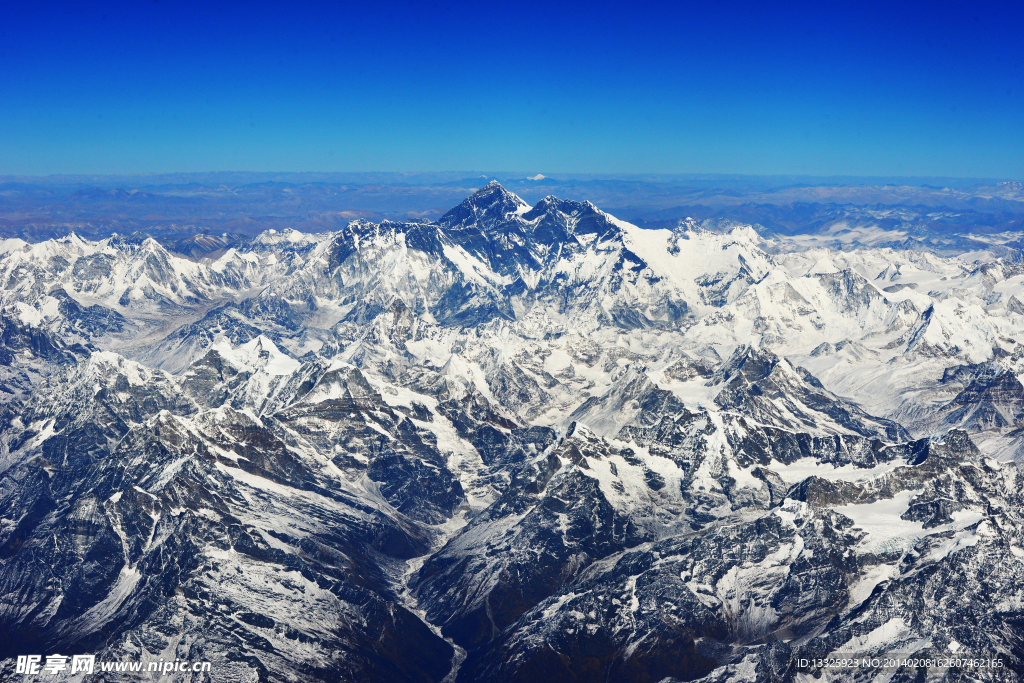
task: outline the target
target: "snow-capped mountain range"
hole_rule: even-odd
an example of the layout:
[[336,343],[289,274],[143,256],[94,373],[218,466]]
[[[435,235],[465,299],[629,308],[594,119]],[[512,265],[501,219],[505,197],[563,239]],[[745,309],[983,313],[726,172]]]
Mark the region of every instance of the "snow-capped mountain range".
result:
[[835,251],[760,237],[751,227],[711,233],[686,220],[673,229],[641,229],[585,203],[547,197],[533,206],[492,182],[435,222],[351,222],[341,230],[316,234],[269,231],[212,259],[186,259],[150,239],[2,241],[0,249],[0,680],[17,680],[15,656],[40,652],[96,653],[107,659],[212,661],[212,681],[532,681],[797,680],[801,659],[962,651],[1004,656],[1007,676],[1024,674],[1022,477],[1017,466],[1024,450],[1024,266],[886,248]]

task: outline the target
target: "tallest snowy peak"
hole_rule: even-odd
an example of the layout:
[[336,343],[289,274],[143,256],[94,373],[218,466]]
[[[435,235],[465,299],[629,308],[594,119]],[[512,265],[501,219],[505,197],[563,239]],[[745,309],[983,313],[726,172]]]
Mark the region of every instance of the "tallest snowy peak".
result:
[[483,203],[492,204],[496,201],[529,208],[528,204],[515,194],[507,190],[496,180],[492,180],[467,198],[463,203],[469,202],[477,204]]
[[486,229],[529,211],[531,207],[518,196],[508,191],[496,181],[492,181],[471,195],[458,206],[453,209],[439,219],[438,223],[447,228],[465,228],[475,226],[481,229]]

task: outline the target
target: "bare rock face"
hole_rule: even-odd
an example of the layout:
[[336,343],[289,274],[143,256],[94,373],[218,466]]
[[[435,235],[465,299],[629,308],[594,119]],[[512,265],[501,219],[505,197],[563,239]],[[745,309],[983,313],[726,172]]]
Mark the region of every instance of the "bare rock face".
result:
[[[96,654],[99,661],[210,661],[212,670],[189,681],[590,682],[850,680],[855,676],[805,663],[840,655],[876,658],[953,651],[1000,658],[1005,681],[1023,673],[1024,479],[1012,461],[1024,442],[1020,299],[1010,265],[968,268],[954,259],[888,249],[840,253],[772,251],[751,228],[709,233],[688,222],[674,229],[642,230],[585,203],[548,197],[532,207],[492,182],[433,224],[354,221],[331,234],[265,233],[248,244],[191,261],[146,239],[53,240],[0,253],[0,681],[20,681],[15,658],[27,654]],[[867,665],[855,680],[960,679],[972,672]],[[136,680],[107,672],[96,680]]]
[[904,440],[909,438],[907,431],[894,422],[871,417],[857,406],[835,396],[804,368],[796,368],[770,351],[739,347],[710,380],[709,384],[722,386],[715,400],[722,409],[739,412],[765,424],[788,426],[795,421],[812,431],[824,421],[833,420],[839,425],[863,436],[891,440]]

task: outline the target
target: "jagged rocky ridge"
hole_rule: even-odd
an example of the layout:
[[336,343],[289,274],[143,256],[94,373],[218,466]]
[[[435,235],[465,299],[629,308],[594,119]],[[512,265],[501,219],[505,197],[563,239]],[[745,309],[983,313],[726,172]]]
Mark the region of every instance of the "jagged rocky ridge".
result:
[[753,231],[641,230],[586,204],[549,198],[532,207],[492,183],[435,223],[352,223],[335,234],[266,233],[215,260],[186,261],[147,241],[65,239],[9,250],[2,255],[0,498],[0,678],[14,681],[13,656],[27,653],[90,652],[104,659],[212,661],[212,680],[431,681],[796,680],[800,657],[950,650],[1005,655],[1009,677],[1021,675],[1022,483],[1013,458],[1020,418],[1018,274],[1010,263],[978,264],[891,251],[769,254]]

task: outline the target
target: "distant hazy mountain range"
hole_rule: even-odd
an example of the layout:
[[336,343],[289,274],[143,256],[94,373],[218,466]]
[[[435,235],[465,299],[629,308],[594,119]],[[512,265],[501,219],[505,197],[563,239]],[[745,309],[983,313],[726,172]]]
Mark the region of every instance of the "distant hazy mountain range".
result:
[[115,233],[154,236],[169,248],[193,255],[224,248],[220,243],[197,244],[193,236],[208,234],[233,246],[268,229],[295,229],[305,232],[335,231],[357,217],[369,220],[435,220],[473,191],[495,178],[532,204],[549,195],[586,199],[637,225],[672,228],[680,219],[693,218],[706,228],[719,229],[741,224],[754,226],[761,234],[814,235],[834,245],[910,242],[947,253],[997,247],[1020,248],[1018,233],[1024,231],[1024,191],[1020,182],[929,178],[841,178],[689,176],[566,176],[524,172],[516,174],[256,173],[167,174],[132,176],[56,176],[45,178],[0,177],[0,235],[34,241],[65,236],[70,231],[95,240]]

